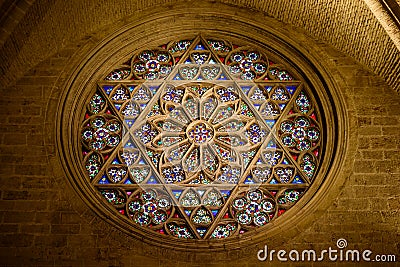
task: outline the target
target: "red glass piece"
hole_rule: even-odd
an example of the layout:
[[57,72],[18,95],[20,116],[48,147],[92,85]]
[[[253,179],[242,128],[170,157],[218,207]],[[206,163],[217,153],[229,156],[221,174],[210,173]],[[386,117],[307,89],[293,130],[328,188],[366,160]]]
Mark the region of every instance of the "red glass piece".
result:
[[104,158],[106,161],[109,157],[109,155],[105,155]]
[[225,58],[223,57],[221,57],[219,58],[221,62],[224,62],[225,60]]
[[224,216],[223,218],[229,218],[229,216],[228,211]]
[[108,108],[106,111],[107,114],[111,114],[111,112]]
[[120,213],[124,215],[125,215],[125,210],[119,210]]
[[180,57],[175,57],[175,62],[178,63],[180,59]]
[[233,44],[233,48],[235,49],[239,47],[238,45]]
[[85,119],[88,119],[90,117],[88,113],[85,114]]
[[275,195],[276,197],[277,191],[270,191],[270,192],[274,197]]
[[294,111],[291,109],[288,114],[294,114]]
[[278,217],[282,215],[286,210],[280,209],[278,212]]
[[315,149],[313,152],[313,154],[317,157],[318,157],[319,151],[319,149]]
[[296,161],[297,161],[298,156],[295,154],[291,153],[292,158]]
[[312,119],[316,120],[316,117],[315,113],[313,113],[310,115]]
[[164,230],[162,229],[161,229],[157,231],[161,234],[165,234]]
[[269,63],[269,65],[274,65],[275,63],[274,62],[270,60]]

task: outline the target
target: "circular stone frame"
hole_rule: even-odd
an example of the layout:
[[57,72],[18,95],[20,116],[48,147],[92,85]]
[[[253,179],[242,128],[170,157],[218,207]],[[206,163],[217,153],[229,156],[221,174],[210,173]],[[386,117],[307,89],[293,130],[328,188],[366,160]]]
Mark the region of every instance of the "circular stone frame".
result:
[[[89,53],[76,68],[65,84],[64,94],[59,105],[57,137],[58,148],[64,170],[73,187],[83,201],[101,217],[122,231],[153,245],[161,246],[173,249],[198,251],[203,250],[229,250],[264,241],[268,238],[280,235],[284,232],[290,235],[294,235],[300,231],[302,225],[308,225],[323,202],[327,190],[335,186],[335,180],[342,164],[347,144],[346,130],[347,126],[347,120],[344,114],[343,104],[334,81],[316,59],[309,55],[306,49],[287,37],[283,32],[243,19],[236,23],[247,26],[231,28],[225,26],[213,27],[212,22],[205,25],[194,25],[191,29],[179,28],[171,28],[161,33],[148,31],[137,34],[140,29],[159,23],[177,16],[178,11],[170,11],[140,22],[131,23],[117,30],[108,38],[99,42],[98,46]],[[194,36],[201,33],[214,37],[251,44],[265,51],[278,55],[290,69],[299,74],[313,91],[315,98],[320,101],[321,115],[325,121],[323,130],[325,133],[324,156],[314,181],[301,199],[283,216],[276,219],[260,229],[256,229],[247,234],[222,240],[185,240],[174,238],[166,238],[154,232],[135,225],[118,214],[111,206],[104,202],[96,189],[87,182],[86,172],[79,159],[79,148],[80,142],[79,129],[88,99],[93,93],[96,87],[96,83],[119,62],[141,48],[156,46],[174,39],[183,39]],[[188,15],[187,10],[183,11],[182,16]],[[210,12],[209,16],[213,17],[215,13]],[[223,18],[223,14],[217,13]],[[198,11],[192,10],[193,14]]]

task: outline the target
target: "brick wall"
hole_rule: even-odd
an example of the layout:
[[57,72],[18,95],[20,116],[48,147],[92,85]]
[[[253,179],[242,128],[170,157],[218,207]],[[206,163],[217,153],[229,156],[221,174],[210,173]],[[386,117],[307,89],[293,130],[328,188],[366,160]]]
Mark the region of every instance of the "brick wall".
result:
[[[104,32],[93,34],[63,48],[27,71],[25,76],[17,81],[15,85],[1,88],[0,175],[0,208],[1,212],[0,265],[7,266],[203,266],[260,266],[255,254],[265,244],[257,244],[234,251],[204,254],[184,253],[150,246],[118,231],[91,211],[73,190],[63,173],[55,146],[55,129],[54,118],[62,92],[62,84],[78,62],[77,55],[94,47]],[[334,247],[338,238],[346,238],[351,247],[371,250],[375,253],[392,253],[400,257],[399,231],[400,189],[399,153],[400,149],[400,96],[379,77],[329,45],[312,40],[299,29],[291,27],[290,32],[294,39],[300,40],[326,67],[339,85],[349,120],[350,139],[346,164],[351,169],[340,173],[346,180],[331,205],[317,214],[313,222],[296,230],[302,232],[294,238],[287,238],[282,234],[282,243],[273,249],[325,249],[330,246]],[[305,264],[281,264],[278,266],[309,266]],[[352,266],[348,264],[324,263],[324,265]],[[276,27],[284,25],[276,22]]]

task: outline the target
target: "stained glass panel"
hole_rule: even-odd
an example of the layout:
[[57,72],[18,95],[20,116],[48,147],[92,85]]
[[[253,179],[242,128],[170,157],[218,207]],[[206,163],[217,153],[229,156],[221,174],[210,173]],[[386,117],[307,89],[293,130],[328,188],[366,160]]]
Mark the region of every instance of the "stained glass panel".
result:
[[220,239],[229,238],[250,232],[254,229],[266,226],[293,206],[305,193],[317,174],[323,149],[323,130],[318,104],[304,81],[287,66],[275,58],[272,62],[266,53],[256,47],[242,46],[226,40],[199,37],[176,41],[138,51],[127,61],[110,70],[87,101],[87,109],[81,124],[80,133],[82,162],[89,183],[98,189],[100,196],[133,224],[172,238],[191,239]]

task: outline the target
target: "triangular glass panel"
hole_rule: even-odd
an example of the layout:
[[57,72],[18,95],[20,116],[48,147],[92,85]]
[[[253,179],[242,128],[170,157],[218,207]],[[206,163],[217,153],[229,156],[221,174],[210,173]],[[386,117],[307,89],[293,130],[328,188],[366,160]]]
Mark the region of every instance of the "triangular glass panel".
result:
[[286,86],[286,88],[291,95],[293,95],[293,94],[295,91],[297,87],[296,85],[288,85],[290,86]]
[[268,183],[271,184],[278,184],[277,180],[274,178]]
[[302,184],[305,182],[297,175],[296,175],[292,182],[294,184]]
[[146,108],[147,104],[140,104],[140,106],[139,104],[140,108],[142,111]]
[[266,92],[270,92],[271,91],[273,87],[271,86],[264,86],[264,88],[268,91]]
[[201,44],[200,44],[196,45],[197,46],[193,49],[196,50],[205,50],[204,46]]
[[221,193],[224,198],[227,199],[231,193],[231,191],[229,190],[220,190]]
[[259,110],[261,105],[259,104],[253,104],[256,109]]
[[282,162],[282,164],[289,165],[290,164],[289,160],[285,157]]
[[180,73],[176,74],[176,76],[172,79],[175,80],[182,80],[181,76],[178,74]]
[[125,121],[127,124],[129,128],[131,128],[135,121],[136,120],[125,120]]
[[207,228],[201,227],[200,227],[196,229],[200,236],[203,237],[207,230]]
[[136,87],[136,85],[128,85],[127,87],[131,93],[133,92]]
[[101,184],[110,184],[110,182],[106,176],[107,175],[103,175],[101,179],[100,179],[98,183]]
[[248,175],[245,180],[244,183],[245,184],[254,184],[255,183],[251,175]]
[[253,86],[241,86],[242,91],[247,95],[250,90],[252,87]]
[[179,199],[180,195],[182,194],[182,190],[172,190],[172,192],[173,196],[177,199]]
[[158,183],[157,179],[153,176],[152,176],[148,179],[147,184],[158,184]]
[[121,162],[117,159],[119,158],[115,158],[112,162],[112,164],[121,164]]
[[120,109],[122,105],[120,104],[114,104],[114,105],[118,111],[119,109],[120,111]]
[[107,85],[103,85],[102,88],[105,92],[108,96],[109,95],[113,89],[115,87],[113,86]]
[[126,184],[134,184],[134,182],[129,178],[123,183]]
[[187,216],[190,216],[192,212],[191,210],[186,210],[185,208],[184,212],[185,212]]
[[277,146],[276,147],[276,142],[274,140],[270,140],[267,145],[267,148],[276,148]]
[[286,104],[279,104],[279,108],[282,110],[285,108]]
[[268,126],[268,127],[272,128],[274,126],[276,121],[271,119],[266,119],[265,121]]
[[211,210],[211,214],[212,213],[214,217],[216,217],[219,211],[220,210]]
[[125,143],[124,148],[136,148],[136,146],[132,140],[130,139]]
[[155,95],[157,92],[160,86],[161,85],[156,85],[158,86],[149,86],[149,88],[152,94]]
[[147,165],[146,161],[142,158],[141,158],[138,163],[138,164],[143,165]]
[[205,190],[196,190],[196,191],[199,195],[200,197],[204,194]]
[[227,80],[227,78],[225,74],[223,72],[217,80]]

